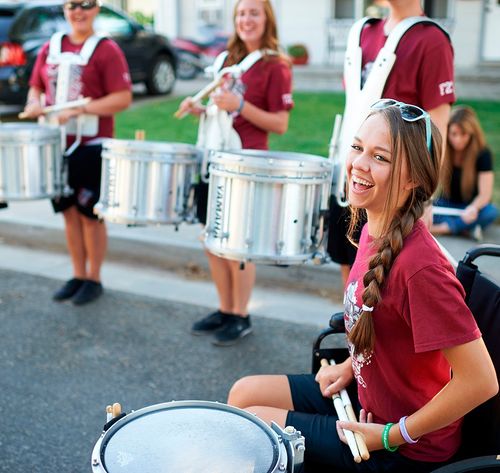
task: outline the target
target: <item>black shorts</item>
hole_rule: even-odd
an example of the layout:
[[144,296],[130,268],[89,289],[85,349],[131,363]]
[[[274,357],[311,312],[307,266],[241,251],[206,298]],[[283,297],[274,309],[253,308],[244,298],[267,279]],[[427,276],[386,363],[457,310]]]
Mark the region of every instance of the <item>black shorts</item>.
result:
[[196,214],[198,221],[204,225],[206,224],[207,214],[208,197],[209,187],[208,183],[201,181],[196,185],[195,190]]
[[[350,213],[349,208],[339,206],[335,197],[331,195],[330,202],[328,232],[328,240],[327,251],[333,261],[342,265],[353,265],[356,256],[357,249],[347,238],[350,220]],[[360,230],[356,230],[354,237],[355,240],[359,240]],[[361,229],[365,222],[363,220],[357,228]]]
[[91,219],[99,219],[93,209],[99,199],[101,182],[101,171],[102,161],[101,157],[102,145],[90,145],[88,146],[80,146],[69,156],[64,158],[67,169],[69,186],[74,192],[70,195],[52,199],[52,204],[55,212],[62,212],[75,205],[80,213]]
[[[416,473],[429,472],[445,464],[443,463],[429,463],[410,460],[397,452],[393,453],[383,450],[371,452],[370,459],[359,464],[355,463],[349,447],[339,440],[336,428],[336,422],[338,418],[331,399],[323,397],[313,374],[287,376],[289,382],[294,411],[289,411],[286,420],[286,425],[295,427],[305,438],[305,458],[303,473],[355,472],[372,473],[380,472],[385,473]],[[350,394],[351,401],[357,417],[359,417],[359,402]]]

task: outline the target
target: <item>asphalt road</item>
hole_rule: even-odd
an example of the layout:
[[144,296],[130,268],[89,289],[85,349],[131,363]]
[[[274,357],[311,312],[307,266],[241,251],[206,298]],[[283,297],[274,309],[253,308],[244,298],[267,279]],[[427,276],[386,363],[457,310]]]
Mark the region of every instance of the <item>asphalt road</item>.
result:
[[219,348],[212,346],[207,337],[193,337],[188,332],[193,321],[207,312],[203,307],[153,299],[108,290],[94,305],[77,308],[68,303],[53,303],[48,296],[60,285],[59,281],[0,269],[0,322],[3,334],[0,352],[0,472],[13,473],[62,472],[66,473],[89,472],[91,451],[99,436],[105,420],[104,406],[119,401],[127,412],[153,404],[175,400],[208,400],[224,402],[231,384],[241,376],[254,373],[304,372],[310,368],[310,346],[318,330],[311,326],[262,318],[254,321],[254,333],[233,347]]

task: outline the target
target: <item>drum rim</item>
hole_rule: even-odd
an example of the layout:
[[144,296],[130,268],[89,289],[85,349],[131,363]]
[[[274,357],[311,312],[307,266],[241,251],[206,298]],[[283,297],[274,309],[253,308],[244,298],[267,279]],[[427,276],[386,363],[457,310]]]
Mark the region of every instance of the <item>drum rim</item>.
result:
[[125,149],[134,150],[138,149],[143,150],[147,148],[153,151],[164,151],[167,149],[175,149],[179,152],[185,151],[186,153],[199,155],[202,151],[197,147],[189,143],[160,141],[156,140],[152,141],[146,140],[131,140],[111,138],[103,139],[103,150],[120,149]]
[[102,467],[107,473],[105,458],[104,459],[106,447],[110,441],[117,432],[135,419],[152,413],[157,411],[166,410],[170,408],[177,408],[204,407],[215,410],[220,410],[237,414],[249,420],[261,428],[267,435],[273,447],[273,463],[270,471],[274,471],[275,466],[280,463],[282,441],[280,442],[278,434],[262,420],[255,415],[241,409],[222,403],[214,401],[194,400],[183,400],[179,401],[173,401],[155,404],[131,412],[119,420],[103,433],[96,443],[91,459],[99,458]]
[[[21,138],[32,138],[35,134],[39,139],[46,140],[53,140],[56,142],[61,142],[61,129],[57,126],[48,124],[8,122],[6,123],[0,123],[0,135],[2,139],[0,147],[5,144],[17,144],[25,146],[27,143],[20,143],[17,141]],[[38,143],[28,143],[29,144],[35,145]]]

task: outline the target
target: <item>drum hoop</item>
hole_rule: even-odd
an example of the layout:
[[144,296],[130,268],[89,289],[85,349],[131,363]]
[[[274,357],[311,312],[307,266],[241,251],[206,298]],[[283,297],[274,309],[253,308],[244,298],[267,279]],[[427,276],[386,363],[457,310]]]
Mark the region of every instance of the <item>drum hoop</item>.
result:
[[106,446],[117,432],[135,419],[163,410],[168,410],[170,405],[173,408],[205,407],[209,409],[224,411],[237,414],[249,420],[261,428],[267,435],[273,447],[273,464],[276,465],[280,458],[280,454],[282,446],[279,437],[275,431],[263,421],[255,415],[243,410],[222,403],[210,401],[185,400],[187,401],[174,401],[152,405],[131,412],[118,421],[102,434],[95,447],[92,457],[95,458],[96,453],[99,457],[100,461],[104,468],[106,467],[104,456]]
[[254,174],[256,173],[247,173],[225,170],[221,170],[215,167],[212,167],[209,174],[214,176],[235,178],[248,181],[257,182],[283,184],[317,185],[328,184],[330,183],[329,174],[323,171],[323,175],[319,176],[308,176],[304,177],[296,176],[297,177],[273,175],[273,176]]
[[56,143],[61,141],[61,133],[60,128],[49,125],[27,124],[3,123],[5,124],[0,124],[0,146],[21,144],[25,145],[27,141],[27,144],[52,143],[52,142]]
[[201,158],[196,155],[190,157],[186,156],[172,157],[163,156],[156,154],[152,154],[148,156],[144,155],[130,155],[118,153],[105,149],[102,153],[102,159],[115,160],[132,161],[165,164],[177,164],[196,165],[201,162]]
[[276,162],[288,161],[296,163],[321,164],[329,165],[327,158],[322,156],[305,153],[302,153],[290,151],[268,150],[246,149],[242,149],[238,150],[234,150],[214,151],[210,159],[216,160],[218,159],[232,161],[236,159],[241,160],[272,160]]

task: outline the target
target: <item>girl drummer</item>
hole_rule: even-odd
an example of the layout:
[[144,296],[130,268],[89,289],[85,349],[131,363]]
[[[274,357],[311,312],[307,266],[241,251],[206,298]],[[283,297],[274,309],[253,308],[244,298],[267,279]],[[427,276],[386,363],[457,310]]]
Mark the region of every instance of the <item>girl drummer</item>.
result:
[[[453,271],[421,219],[425,203],[433,194],[438,183],[441,142],[439,132],[423,109],[391,100],[382,100],[376,103],[354,139],[347,162],[348,190],[354,228],[360,211],[366,212],[367,223],[362,230],[356,259],[350,274],[345,294],[345,319],[350,357],[339,365],[322,367],[316,375],[263,375],[243,378],[236,382],[229,394],[228,403],[249,410],[269,422],[273,420],[282,426],[293,425],[306,437],[306,471],[364,471],[423,472],[432,470],[452,457],[459,447],[461,419],[466,413],[498,392],[498,384],[494,368],[473,317],[464,302],[464,292]],[[347,386],[354,379],[357,384],[359,401],[362,408],[359,423],[338,421],[331,400],[332,394]],[[346,444],[342,428],[361,432],[371,453],[369,461],[355,463]]]
[[[65,283],[53,296],[54,300],[60,301],[70,299],[76,305],[86,304],[98,298],[103,293],[100,272],[107,248],[107,234],[104,222],[95,215],[93,209],[99,198],[101,169],[101,139],[113,136],[113,115],[129,106],[132,99],[130,78],[125,57],[117,45],[109,39],[101,39],[95,47],[86,65],[71,64],[67,89],[63,93],[69,102],[82,96],[92,98],[86,105],[61,111],[57,117],[58,124],[65,125],[82,114],[98,116],[97,135],[83,138],[81,144],[67,157],[68,173],[68,183],[74,193],[53,200],[54,212],[63,212],[67,243],[73,266],[73,278]],[[93,23],[100,10],[100,2],[96,0],[64,1],[63,7],[65,16],[72,30],[61,38],[58,53],[80,55],[84,46],[94,35]],[[56,99],[55,95],[61,90],[58,79],[61,65],[55,60],[48,61],[49,42],[40,51],[32,73],[25,115],[34,118],[42,115],[41,97],[45,94],[45,105],[52,105]],[[69,149],[76,137],[68,134],[66,143]]]
[[[235,32],[228,44],[228,55],[223,67],[240,63],[249,54],[260,49],[265,50],[263,57],[241,76],[241,81],[231,89],[222,87],[211,96],[211,100],[222,110],[232,113],[234,117],[234,127],[245,149],[268,149],[268,136],[270,132],[282,134],[288,129],[289,111],[293,106],[291,91],[292,81],[290,65],[278,52],[277,27],[274,13],[269,0],[240,0],[235,4],[234,15]],[[216,286],[220,304],[219,309],[195,323],[192,328],[192,334],[214,333],[213,343],[220,346],[233,344],[252,331],[248,308],[248,304],[255,281],[255,265],[248,262],[242,270],[239,262],[221,258],[207,252],[211,274]],[[180,113],[200,113],[201,109],[188,97],[180,106]],[[201,220],[205,218],[206,196],[197,202],[202,207]]]

